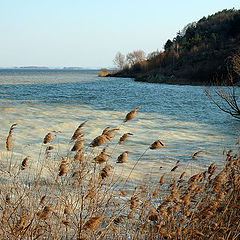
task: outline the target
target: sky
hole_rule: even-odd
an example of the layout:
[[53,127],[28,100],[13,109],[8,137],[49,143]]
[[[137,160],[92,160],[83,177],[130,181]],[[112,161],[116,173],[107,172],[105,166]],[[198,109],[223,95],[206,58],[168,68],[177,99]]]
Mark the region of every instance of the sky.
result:
[[199,1],[187,0],[81,0],[0,0],[0,67],[42,66],[53,67],[73,67],[96,68],[113,67],[113,59],[118,51],[124,54],[140,49],[148,53],[158,50],[162,50],[165,43],[168,39],[173,39],[178,31],[183,29],[187,24],[198,20],[205,16],[213,14],[224,9],[240,9],[240,0],[203,0]]

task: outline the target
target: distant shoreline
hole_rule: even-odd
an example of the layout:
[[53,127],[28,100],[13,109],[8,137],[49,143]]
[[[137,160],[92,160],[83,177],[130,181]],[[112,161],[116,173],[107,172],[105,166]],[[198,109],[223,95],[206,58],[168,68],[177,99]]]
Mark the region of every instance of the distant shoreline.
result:
[[72,67],[61,67],[57,68],[56,66],[56,68],[46,67],[0,67],[0,70],[49,70],[47,71],[56,70],[77,70],[75,71],[82,70],[86,70],[99,71],[99,69],[90,68]]

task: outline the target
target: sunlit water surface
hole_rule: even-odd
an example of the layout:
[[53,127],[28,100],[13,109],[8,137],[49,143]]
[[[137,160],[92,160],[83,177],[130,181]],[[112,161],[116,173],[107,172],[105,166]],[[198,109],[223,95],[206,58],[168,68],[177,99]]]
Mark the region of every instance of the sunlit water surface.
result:
[[[0,70],[0,105],[1,113],[0,118],[1,122],[0,135],[0,157],[3,162],[6,155],[5,142],[11,124],[15,123],[19,124],[14,131],[14,152],[17,160],[30,155],[33,163],[37,159],[45,133],[52,131],[59,131],[53,143],[57,146],[54,150],[60,155],[64,155],[69,149],[69,140],[77,126],[83,121],[89,120],[84,129],[86,141],[86,146],[108,126],[112,128],[120,126],[127,112],[137,107],[141,106],[135,119],[122,125],[109,149],[110,154],[122,133],[130,132],[134,134],[122,146],[117,146],[109,163],[115,166],[115,168],[127,175],[132,166],[153,141],[160,138],[167,146],[159,150],[148,150],[140,160],[132,175],[133,179],[142,179],[154,176],[158,177],[163,173],[171,170],[177,161],[180,160],[178,172],[187,171],[191,173],[205,169],[210,163],[215,162],[220,165],[225,161],[221,151],[225,149],[234,148],[238,137],[238,122],[217,109],[203,92],[204,87],[196,86],[184,86],[146,83],[136,82],[131,79],[111,78],[99,78],[96,71],[77,70],[73,71],[59,70]],[[115,164],[118,155],[125,150],[131,151],[128,162],[120,166]],[[191,159],[192,154],[199,150],[203,151],[196,160]],[[99,150],[95,150],[96,155]]]

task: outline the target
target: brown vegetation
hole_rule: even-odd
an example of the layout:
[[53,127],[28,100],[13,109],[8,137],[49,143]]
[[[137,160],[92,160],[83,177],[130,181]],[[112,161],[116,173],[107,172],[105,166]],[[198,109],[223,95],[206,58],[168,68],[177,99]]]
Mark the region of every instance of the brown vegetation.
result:
[[240,47],[239,43],[240,37],[240,10],[231,9],[226,11],[226,9],[206,17],[204,17],[198,21],[187,25],[183,30],[178,32],[176,37],[172,40],[168,39],[164,46],[164,51],[160,52],[156,51],[149,54],[147,60],[144,57],[140,58],[133,57],[133,53],[129,53],[130,59],[134,59],[134,61],[128,61],[128,66],[120,69],[120,71],[111,75],[118,77],[129,77],[134,78],[139,81],[154,82],[174,84],[208,85],[212,85],[214,80],[221,81],[227,77],[229,67],[227,59],[238,52]]
[[113,71],[110,71],[106,69],[101,69],[98,74],[99,77],[105,77],[111,74],[115,74],[114,73]]
[[[100,144],[96,139],[91,142],[92,148],[88,148],[81,144],[81,149],[76,153],[80,155],[84,153],[85,157],[73,156],[69,145],[69,150],[65,156],[60,156],[58,152],[48,155],[39,153],[40,172],[35,170],[33,165],[28,165],[29,157],[19,161],[7,161],[14,158],[14,148],[6,157],[6,161],[1,161],[0,182],[1,186],[0,197],[0,239],[121,239],[211,239],[227,239],[238,240],[240,235],[240,159],[239,150],[225,152],[225,165],[219,170],[211,163],[207,169],[192,176],[186,176],[185,172],[178,171],[179,163],[173,164],[171,171],[163,173],[159,180],[154,183],[142,182],[131,188],[127,183],[131,180],[130,176],[126,179],[114,175],[114,170],[113,166],[116,161],[125,162],[124,156],[118,158],[114,151],[108,156],[106,145],[102,150],[102,144],[112,143],[106,139]],[[130,173],[131,174],[143,155],[150,149],[159,151],[166,145],[160,140],[156,140],[153,144],[149,143],[149,147],[137,160]],[[79,139],[74,137],[70,141],[74,146]],[[41,145],[50,153],[54,148],[49,149],[49,145]],[[104,136],[110,129],[106,128],[100,136]],[[53,136],[51,146],[57,145]],[[111,129],[117,131],[120,127]],[[197,158],[198,153],[192,155]],[[115,168],[120,166],[115,164]],[[125,151],[126,155],[130,152]]]

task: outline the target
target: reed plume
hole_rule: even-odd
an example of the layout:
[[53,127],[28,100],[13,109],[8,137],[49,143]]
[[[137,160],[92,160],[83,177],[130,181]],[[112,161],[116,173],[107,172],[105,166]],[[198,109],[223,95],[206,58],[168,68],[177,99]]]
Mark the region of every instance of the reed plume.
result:
[[107,140],[111,140],[107,137],[109,136],[103,135],[101,135],[97,137],[91,142],[90,147],[97,147],[102,145],[106,143]]
[[159,182],[160,185],[164,184],[163,183],[165,174],[163,174],[160,179]]
[[10,128],[9,133],[6,140],[6,147],[7,151],[10,151],[12,147],[12,133],[15,128],[15,126],[18,124],[14,123],[16,124],[12,124]]
[[177,165],[171,169],[171,172],[175,171],[179,166],[180,165]]
[[83,149],[84,147],[84,143],[87,141],[83,139],[80,138],[82,137],[78,138],[71,150],[72,151],[79,151]]
[[85,160],[85,156],[83,151],[82,150],[81,148],[80,150],[77,150],[79,151],[75,154],[74,158],[74,162],[75,161],[83,162]]
[[21,215],[20,219],[16,225],[13,230],[14,232],[17,236],[21,235],[24,231],[24,230],[28,224],[28,219],[29,221],[30,216],[26,215]]
[[37,214],[38,217],[43,220],[48,220],[46,219],[50,218],[51,214],[53,210],[52,206],[54,205],[50,204],[48,205],[46,205],[43,210],[38,211]]
[[105,134],[109,129],[111,127],[107,127],[102,131],[102,135],[106,135]]
[[29,159],[30,159],[30,156],[28,156],[24,158],[21,164],[21,170],[23,170],[27,167]]
[[124,122],[130,121],[131,120],[135,118],[136,116],[137,109],[138,111],[140,108],[140,106],[136,108],[127,114],[124,120]]
[[52,133],[48,133],[44,138],[43,143],[46,144],[52,142],[53,138],[53,134]]
[[116,130],[117,131],[121,129],[118,128],[114,128],[116,129],[105,130],[103,134],[104,135],[108,138],[109,142],[110,141],[114,138]]
[[68,166],[66,162],[64,161],[63,161],[60,166],[59,169],[59,176],[64,176],[68,171]]
[[107,162],[110,155],[109,156],[106,152],[106,147],[105,147],[100,154],[93,159],[96,163],[101,164],[106,163]]
[[[218,170],[214,163],[200,172],[188,175],[189,170],[186,163],[186,170],[177,176],[173,173],[178,167],[183,166],[183,162],[173,160],[173,167],[163,173],[158,165],[154,170],[158,179],[153,175],[140,176],[140,185],[136,184],[134,180],[127,186],[126,182],[131,178],[131,174],[146,151],[136,160],[127,180],[123,184],[125,175],[118,172],[118,168],[112,175],[112,167],[109,162],[114,162],[114,158],[118,156],[117,163],[127,162],[128,151],[123,152],[120,156],[116,155],[115,147],[110,157],[107,153],[107,147],[103,147],[103,151],[84,149],[82,135],[77,134],[74,159],[69,156],[69,152],[63,158],[61,153],[57,149],[51,153],[51,158],[47,158],[46,154],[39,157],[41,163],[46,173],[34,179],[34,167],[25,173],[20,171],[30,167],[29,158],[15,153],[11,165],[20,167],[8,169],[8,163],[1,162],[0,180],[2,184],[0,188],[0,239],[113,239],[177,239],[181,240],[202,239],[232,239],[237,240],[239,236],[240,184],[240,161],[239,152],[231,150],[225,152],[225,166]],[[102,135],[92,141],[91,147],[100,146],[113,138],[118,128],[111,129],[108,127],[103,130]],[[161,140],[157,140],[146,149],[158,149],[166,146]],[[132,134],[126,133],[118,140],[119,145]],[[131,163],[120,170],[131,169]],[[46,145],[46,152],[52,149],[51,145]],[[9,132],[11,136],[14,125]],[[84,161],[86,154],[88,161]],[[138,166],[140,171],[142,166]],[[145,176],[149,177],[149,182]]]
[[40,205],[43,205],[47,197],[46,195],[45,195],[41,197],[40,201]]
[[192,159],[196,159],[200,154],[201,153],[204,151],[200,150],[196,152],[192,155]]
[[54,146],[50,145],[46,147],[46,152],[49,151],[53,150],[54,148]]
[[118,142],[118,144],[121,144],[126,141],[128,137],[134,135],[131,133],[127,133],[123,134],[120,138]]
[[95,230],[100,226],[101,222],[101,220],[102,216],[96,216],[91,218],[84,224],[83,229],[86,230],[90,230],[94,231]]
[[77,139],[80,135],[84,135],[84,133],[82,131],[82,127],[86,124],[87,120],[85,121],[79,125],[77,129],[75,131],[71,139],[73,141]]
[[70,205],[66,205],[64,209],[64,214],[68,215],[71,214],[72,210],[72,206]]
[[161,140],[156,140],[155,143],[154,141],[150,147],[150,149],[155,150],[155,149],[159,149],[166,146],[165,145]]
[[110,172],[112,168],[112,166],[108,165],[106,165],[100,172],[100,176],[102,180],[109,176],[110,174]]
[[117,163],[123,163],[127,161],[127,157],[129,153],[130,155],[130,152],[128,151],[123,152],[121,155],[118,156]]

